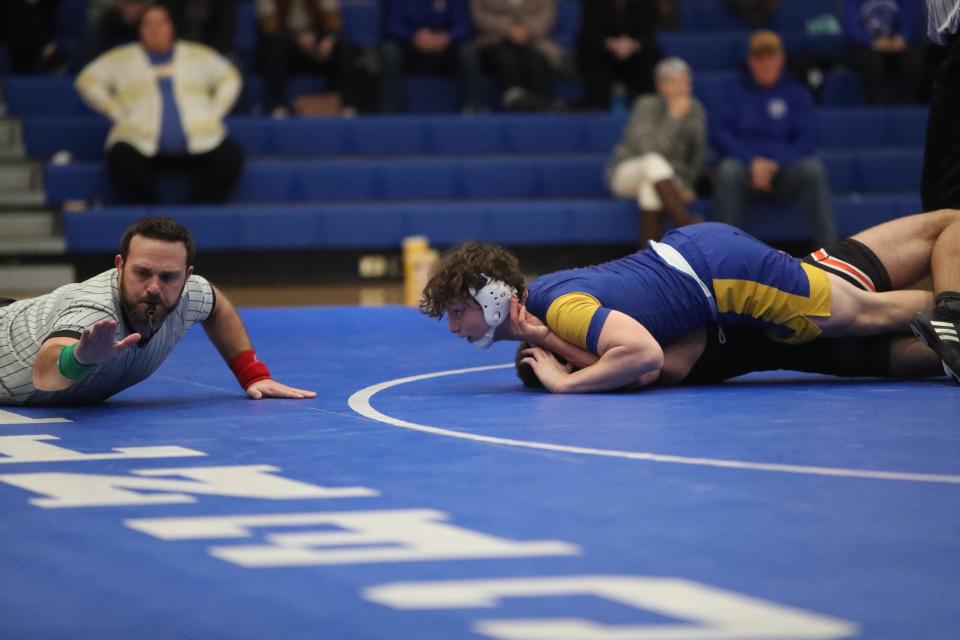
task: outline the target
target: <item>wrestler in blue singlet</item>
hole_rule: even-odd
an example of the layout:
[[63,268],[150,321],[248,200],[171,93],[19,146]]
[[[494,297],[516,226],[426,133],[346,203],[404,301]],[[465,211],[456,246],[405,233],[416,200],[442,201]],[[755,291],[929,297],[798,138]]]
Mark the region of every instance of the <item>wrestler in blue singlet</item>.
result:
[[774,339],[792,343],[808,342],[821,333],[807,316],[830,316],[831,290],[827,275],[821,270],[774,249],[734,227],[719,223],[703,223],[674,230],[647,249],[603,264],[557,272],[537,278],[528,286],[527,308],[563,339],[596,353],[600,332],[611,309],[629,315],[645,327],[661,345],[691,330],[715,321],[722,325],[749,325],[762,328]]

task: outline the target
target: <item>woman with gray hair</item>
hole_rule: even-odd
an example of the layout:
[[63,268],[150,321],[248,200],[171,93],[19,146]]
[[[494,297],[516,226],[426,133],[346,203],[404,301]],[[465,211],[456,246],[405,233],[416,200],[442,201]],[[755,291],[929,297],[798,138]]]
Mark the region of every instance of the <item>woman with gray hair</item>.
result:
[[640,96],[635,102],[621,142],[614,150],[607,172],[609,188],[616,196],[637,199],[640,211],[640,245],[644,246],[647,240],[659,238],[662,233],[661,218],[665,212],[672,219],[674,226],[682,226],[703,220],[688,213],[685,206],[697,198],[692,186],[703,170],[707,145],[706,138],[705,112],[700,102],[692,96],[690,67],[682,59],[674,57],[661,60],[654,69],[657,93]]

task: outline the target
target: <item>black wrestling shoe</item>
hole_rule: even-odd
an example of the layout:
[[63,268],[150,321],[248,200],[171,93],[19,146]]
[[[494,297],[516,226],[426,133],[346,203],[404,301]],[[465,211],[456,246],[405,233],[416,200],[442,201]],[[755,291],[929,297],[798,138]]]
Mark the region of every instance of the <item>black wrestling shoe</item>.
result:
[[960,321],[946,316],[935,309],[927,309],[916,314],[911,322],[911,329],[918,338],[937,353],[943,363],[944,371],[956,384],[960,385]]

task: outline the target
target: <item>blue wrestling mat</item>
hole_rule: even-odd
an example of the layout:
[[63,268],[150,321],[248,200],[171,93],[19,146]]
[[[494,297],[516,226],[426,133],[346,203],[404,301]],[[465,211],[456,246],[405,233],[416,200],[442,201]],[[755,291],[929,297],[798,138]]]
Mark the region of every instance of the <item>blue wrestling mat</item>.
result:
[[257,349],[279,381],[319,391],[315,401],[248,401],[200,329],[194,329],[154,377],[97,408],[0,410],[0,638],[274,639],[395,640],[482,638],[525,640],[834,639],[954,640],[960,625],[960,389],[945,382],[850,381],[796,374],[762,374],[712,388],[675,388],[628,394],[559,396],[522,390],[512,370],[513,344],[480,351],[446,335],[446,326],[404,308],[243,310]]

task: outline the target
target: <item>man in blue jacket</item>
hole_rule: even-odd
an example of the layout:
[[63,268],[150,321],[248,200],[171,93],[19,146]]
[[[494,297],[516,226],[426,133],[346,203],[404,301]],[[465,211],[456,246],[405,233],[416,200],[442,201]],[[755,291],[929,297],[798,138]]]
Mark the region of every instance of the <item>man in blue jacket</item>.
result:
[[386,0],[383,5],[385,13],[385,38],[381,50],[381,110],[387,112],[401,111],[404,107],[402,95],[404,75],[460,75],[464,107],[474,107],[473,85],[476,75],[475,55],[469,39],[472,27],[467,0]]
[[922,6],[919,0],[844,0],[842,12],[844,33],[848,44],[848,62],[859,74],[864,94],[864,101],[868,104],[908,104],[916,102],[918,85],[923,72],[923,62],[918,46],[920,38],[920,25],[923,15]]
[[823,246],[836,239],[836,228],[829,185],[824,165],[814,154],[815,127],[812,97],[806,88],[783,74],[785,58],[781,38],[771,31],[761,30],[751,35],[747,60],[749,72],[729,83],[724,94],[711,113],[710,129],[713,145],[722,159],[715,174],[714,208],[716,220],[738,226],[742,218],[747,195],[768,195],[782,202],[799,202],[809,215],[813,225],[816,244]]

